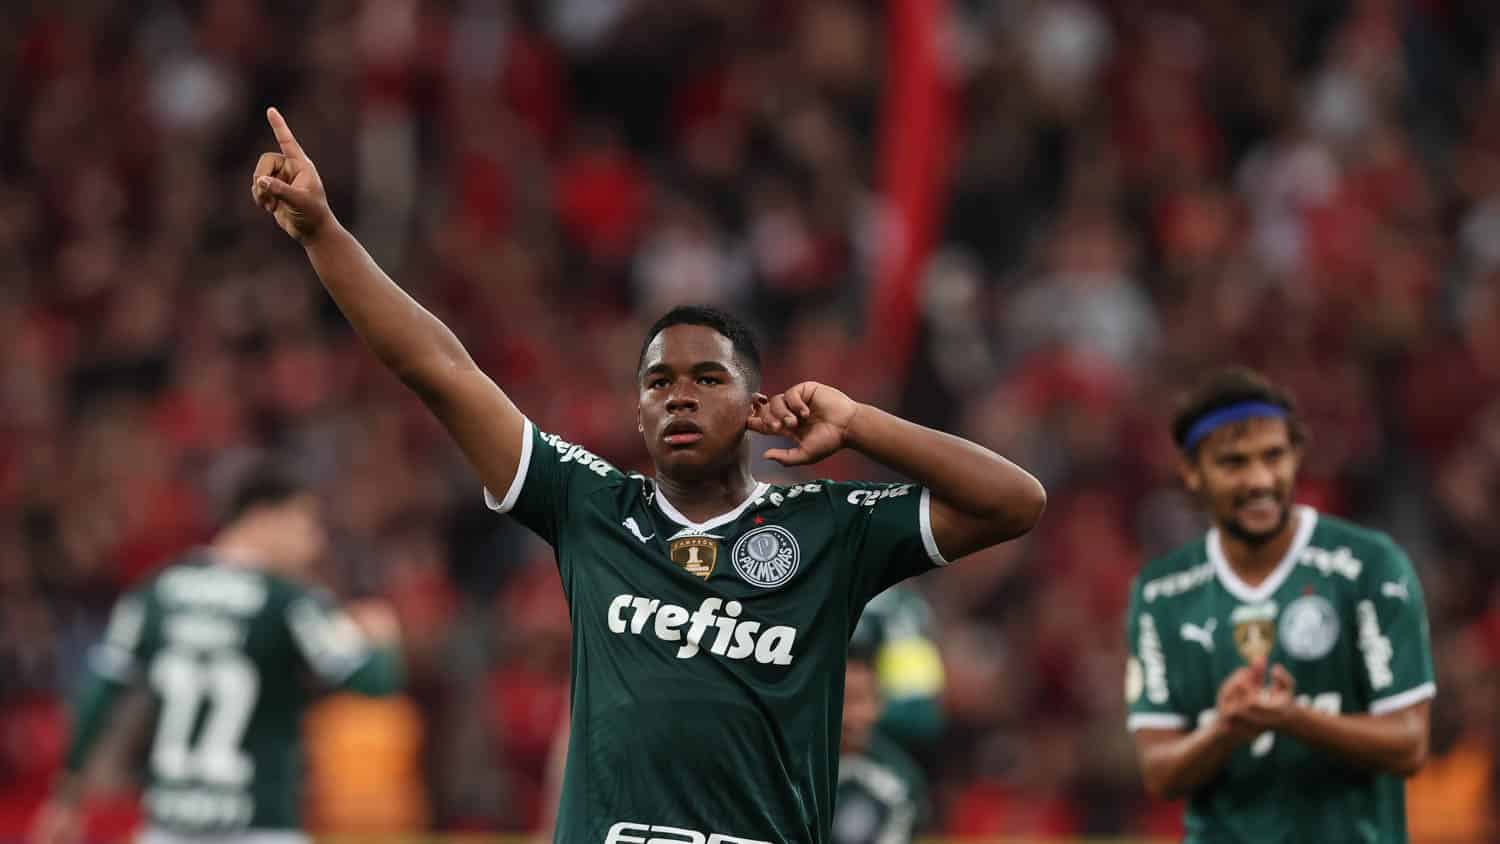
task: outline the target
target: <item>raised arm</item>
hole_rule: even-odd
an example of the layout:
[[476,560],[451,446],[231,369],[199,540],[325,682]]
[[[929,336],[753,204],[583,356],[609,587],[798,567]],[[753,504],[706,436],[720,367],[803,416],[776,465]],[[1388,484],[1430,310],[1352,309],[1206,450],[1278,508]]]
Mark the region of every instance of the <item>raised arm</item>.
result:
[[994,452],[973,442],[912,423],[872,406],[855,402],[837,389],[814,382],[804,382],[772,398],[759,397],[749,427],[759,433],[791,437],[797,444],[795,448],[767,450],[766,457],[791,466],[814,462],[845,446],[855,449],[926,487],[931,493],[931,530],[939,550],[948,561],[1027,533],[1041,517],[1047,496],[1038,479]]
[[334,218],[316,168],[275,108],[266,112],[281,152],[262,154],[255,169],[251,189],[255,203],[271,214],[282,229],[301,244],[326,290],[377,358],[419,396],[446,427],[489,489],[502,496],[514,477],[521,455],[524,418],[508,397],[478,367],[452,332],[386,275],[353,236]]

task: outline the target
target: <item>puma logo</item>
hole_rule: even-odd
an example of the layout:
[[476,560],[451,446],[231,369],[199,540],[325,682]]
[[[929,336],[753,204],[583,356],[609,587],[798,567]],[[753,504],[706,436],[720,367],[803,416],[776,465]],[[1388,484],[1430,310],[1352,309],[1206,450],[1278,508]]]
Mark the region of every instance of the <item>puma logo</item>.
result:
[[645,543],[655,537],[654,532],[648,536],[643,534],[634,517],[627,517],[621,524],[631,531],[640,542]]
[[1196,642],[1204,647],[1207,652],[1213,652],[1214,648],[1213,634],[1217,624],[1217,619],[1209,618],[1202,627],[1189,623],[1182,623],[1180,630],[1180,634],[1184,640]]

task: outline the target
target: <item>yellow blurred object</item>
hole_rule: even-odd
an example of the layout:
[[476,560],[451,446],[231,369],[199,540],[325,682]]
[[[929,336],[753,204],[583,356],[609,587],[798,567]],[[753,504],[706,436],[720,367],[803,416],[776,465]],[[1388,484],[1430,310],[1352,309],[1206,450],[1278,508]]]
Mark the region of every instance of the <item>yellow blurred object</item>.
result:
[[1496,830],[1491,797],[1494,793],[1493,775],[1496,760],[1483,741],[1470,738],[1462,741],[1446,754],[1431,758],[1419,773],[1407,783],[1407,798],[1409,835],[1413,844],[1455,844],[1459,842],[1492,841]]
[[889,698],[896,699],[934,695],[942,689],[944,681],[943,665],[937,648],[928,639],[917,637],[889,640],[879,650],[876,667],[883,693]]
[[421,715],[406,697],[376,698],[342,694],[329,697],[310,710],[303,727],[309,762],[307,804],[308,828],[322,834],[350,835],[349,840],[400,840],[399,836],[378,835],[382,833],[410,833],[427,827],[428,809],[421,779],[420,756],[423,735]]

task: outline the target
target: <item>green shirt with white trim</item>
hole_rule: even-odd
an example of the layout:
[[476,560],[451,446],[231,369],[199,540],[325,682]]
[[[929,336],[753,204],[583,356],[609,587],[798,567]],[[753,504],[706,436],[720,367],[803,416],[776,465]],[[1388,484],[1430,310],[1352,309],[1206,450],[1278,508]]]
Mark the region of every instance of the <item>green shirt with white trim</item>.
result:
[[645,842],[813,844],[829,841],[837,776],[845,662],[850,636],[866,602],[895,583],[944,563],[931,534],[928,491],[912,485],[821,481],[787,486],[758,485],[737,508],[701,523],[677,512],[648,477],[622,473],[586,449],[537,430],[528,420],[517,478],[501,498],[484,493],[491,508],[508,512],[554,547],[573,632],[571,735],[555,837],[562,844],[641,844]]
[[[1436,689],[1422,588],[1406,554],[1386,535],[1299,506],[1295,538],[1287,554],[1263,583],[1250,588],[1228,566],[1216,527],[1203,538],[1147,565],[1135,580],[1127,623],[1129,654],[1125,682],[1129,728],[1189,729],[1215,718],[1217,691],[1226,678],[1258,653],[1285,667],[1295,679],[1297,702],[1332,714],[1387,713],[1433,698]],[[1350,842],[1400,844],[1407,841],[1403,781],[1398,777],[1361,767],[1289,737],[1268,732],[1235,752],[1218,775],[1191,794],[1186,815],[1187,842]]]
[[353,621],[320,592],[263,570],[219,563],[211,549],[201,549],[166,568],[116,604],[102,643],[92,649],[67,761],[69,770],[80,771],[113,714],[113,701],[128,686],[144,687],[151,699],[150,743],[145,768],[144,809],[152,827],[198,836],[226,835],[247,830],[288,830],[300,827],[302,767],[301,717],[319,694],[338,689],[379,696],[394,693],[400,684],[400,662],[395,650],[371,647]]

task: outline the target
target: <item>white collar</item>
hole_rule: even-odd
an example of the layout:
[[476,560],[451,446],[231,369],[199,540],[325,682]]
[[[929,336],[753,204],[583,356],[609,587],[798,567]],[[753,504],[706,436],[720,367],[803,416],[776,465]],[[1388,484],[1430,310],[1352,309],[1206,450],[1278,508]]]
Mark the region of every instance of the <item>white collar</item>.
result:
[[1300,554],[1307,546],[1318,519],[1318,512],[1311,507],[1303,505],[1294,508],[1293,515],[1299,520],[1292,542],[1284,556],[1265,580],[1255,587],[1249,586],[1235,573],[1223,551],[1220,532],[1217,526],[1210,529],[1206,539],[1207,552],[1218,578],[1226,590],[1243,602],[1250,603],[1265,601],[1277,590],[1291,573]]
[[702,522],[694,522],[679,511],[668,501],[657,484],[654,497],[660,510],[670,519],[693,530],[703,532],[735,520],[758,498],[762,497],[770,487],[770,483],[760,482],[739,505],[726,512]]

